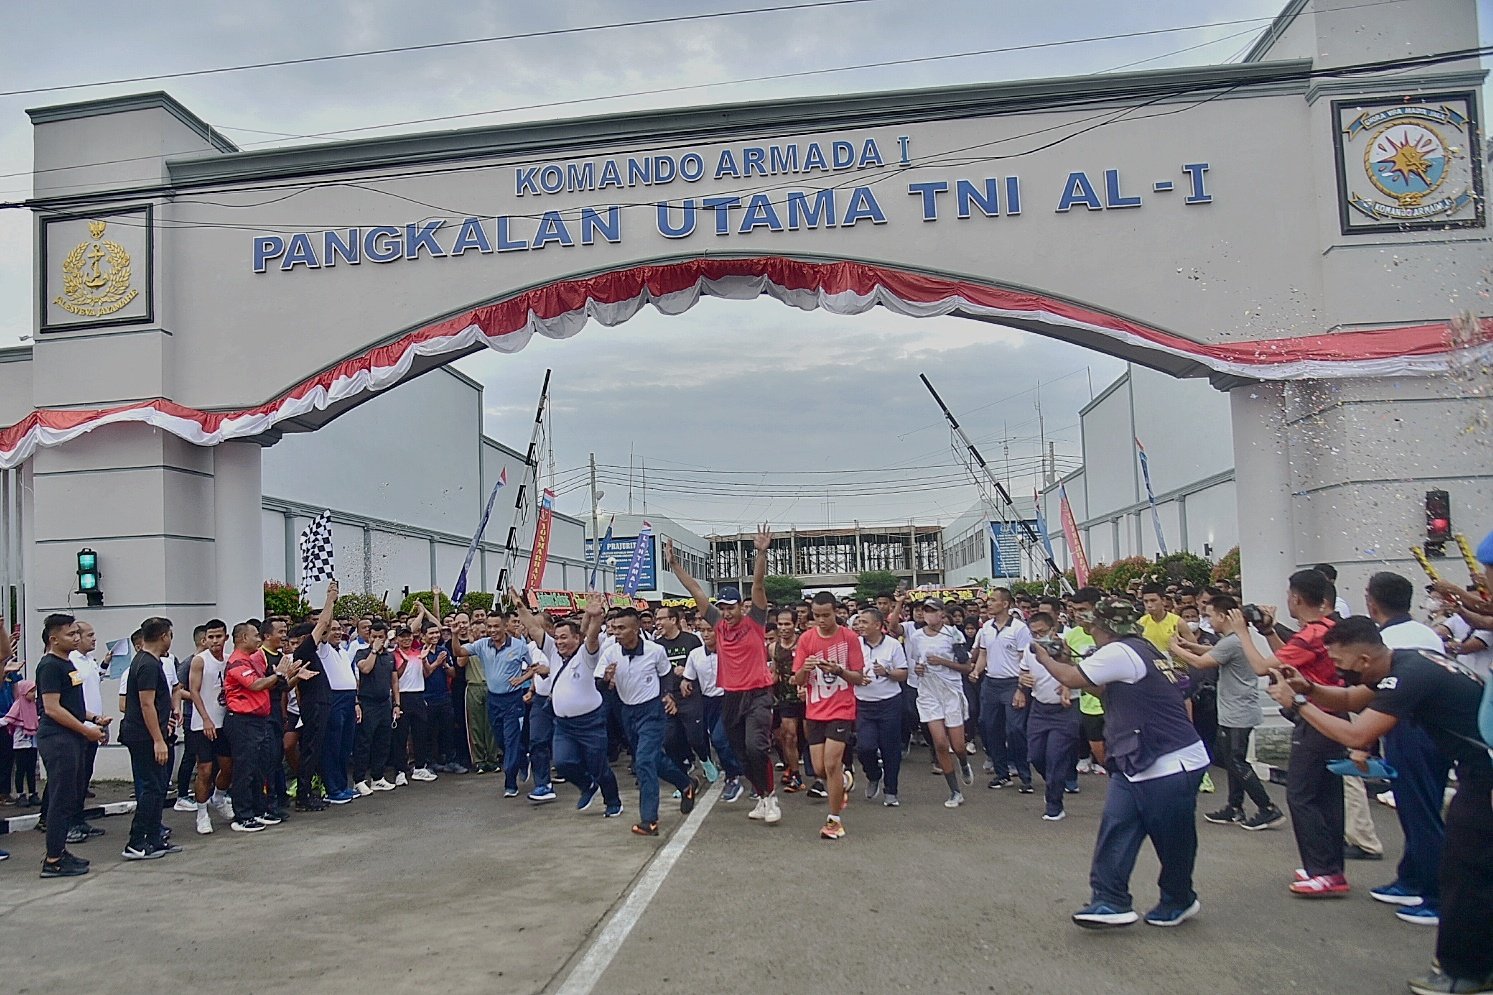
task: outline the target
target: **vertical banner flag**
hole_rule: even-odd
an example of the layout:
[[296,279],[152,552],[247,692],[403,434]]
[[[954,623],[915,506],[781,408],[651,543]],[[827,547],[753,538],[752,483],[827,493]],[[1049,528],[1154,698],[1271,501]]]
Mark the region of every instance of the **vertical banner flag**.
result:
[[1149,473],[1148,456],[1137,436],[1135,442],[1148,500],[1151,512],[1159,550],[1162,556],[1166,556],[1168,552]]
[[551,533],[555,496],[553,491],[545,489],[542,494],[531,552],[530,563],[526,586],[527,590],[538,590],[543,587],[543,579],[546,566]]
[[1069,548],[1075,573],[1076,585],[1079,589],[1088,585],[1089,567],[1077,526],[1065,488],[1061,483],[1059,489],[1061,522],[1065,538]]
[[334,549],[329,510],[323,510],[299,536],[299,547],[301,559],[301,584],[334,578]]
[[608,547],[612,540],[615,515],[609,519],[605,534],[593,551],[593,561],[587,587],[588,592],[597,590],[596,586],[598,577],[602,550]]
[[1056,561],[1043,511],[1041,495],[1034,490],[1035,523],[1038,534],[1043,545],[1048,559]]
[[632,557],[627,570],[623,587],[623,593],[630,597],[634,596],[639,588],[645,560],[652,543],[652,534],[651,523],[644,520],[637,536]]
[[498,492],[507,482],[507,471],[504,467],[490,494],[468,549],[464,562],[450,596],[453,606],[460,605],[467,592],[468,582],[468,572],[479,546],[487,524]]

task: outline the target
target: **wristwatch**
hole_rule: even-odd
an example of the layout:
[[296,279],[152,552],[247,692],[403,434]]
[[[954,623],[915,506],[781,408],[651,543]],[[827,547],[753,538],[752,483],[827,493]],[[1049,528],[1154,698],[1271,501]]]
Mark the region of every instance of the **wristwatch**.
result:
[[1293,696],[1293,703],[1296,708],[1300,708],[1309,702],[1308,696],[1298,692]]

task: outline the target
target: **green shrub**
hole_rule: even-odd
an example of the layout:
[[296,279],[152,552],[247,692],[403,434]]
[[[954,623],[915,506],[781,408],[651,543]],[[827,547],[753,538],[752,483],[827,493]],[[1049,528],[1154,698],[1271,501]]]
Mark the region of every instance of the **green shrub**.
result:
[[796,577],[788,575],[766,575],[764,579],[764,587],[769,603],[773,605],[791,605],[801,601],[803,592],[802,582]]
[[1238,581],[1241,577],[1240,547],[1236,545],[1223,556],[1213,568],[1210,578],[1215,581],[1222,580]]
[[1186,551],[1179,551],[1166,556],[1153,565],[1151,572],[1147,575],[1148,579],[1165,584],[1180,584],[1187,583],[1199,588],[1206,586],[1211,578],[1213,564],[1205,558]]
[[370,593],[350,593],[341,595],[336,602],[334,610],[336,618],[358,618],[365,615],[386,619],[390,616],[390,609],[379,597]]
[[898,584],[898,577],[892,571],[878,570],[860,572],[857,576],[857,583],[854,595],[862,603],[874,601],[879,596],[893,596]]
[[283,616],[298,620],[312,613],[312,607],[302,596],[300,590],[295,586],[275,581],[264,581],[264,617]]

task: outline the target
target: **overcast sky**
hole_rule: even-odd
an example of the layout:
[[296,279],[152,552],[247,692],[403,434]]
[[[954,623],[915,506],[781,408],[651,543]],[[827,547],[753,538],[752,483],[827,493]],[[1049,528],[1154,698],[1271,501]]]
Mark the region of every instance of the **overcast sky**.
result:
[[[522,450],[543,369],[555,365],[555,460],[563,479],[594,450],[601,463],[627,467],[630,446],[650,470],[649,509],[694,524],[865,522],[950,519],[976,498],[969,486],[917,487],[920,475],[954,479],[948,433],[915,376],[926,371],[996,465],[1003,465],[1005,434],[1014,466],[1023,471],[1038,454],[1037,383],[1046,437],[1069,459],[1078,456],[1077,409],[1124,368],[1109,357],[1045,339],[952,318],[915,321],[876,311],[852,318],[800,312],[769,302],[706,302],[680,317],[645,312],[615,331],[593,327],[572,342],[537,339],[518,356],[486,354],[460,361],[460,368],[487,384],[487,431]],[[987,0],[871,0],[856,5],[750,15],[169,80],[0,97],[0,200],[17,201],[30,194],[31,134],[24,108],[163,88],[245,148],[309,140],[296,137],[450,114],[493,111],[453,126],[724,101],[889,89],[1235,60],[1278,10],[1283,0],[1151,0],[1143,5],[1077,0],[1022,4]],[[10,90],[673,15],[774,5],[768,0],[420,3],[259,1],[249,4],[55,2],[11,7],[0,43],[0,89]],[[23,210],[0,211],[0,346],[31,332],[31,217]],[[746,77],[1173,27],[1217,24],[1200,30],[731,86]],[[886,496],[824,495],[822,481],[844,489],[848,476],[787,476],[786,471],[901,467],[880,476],[909,482],[909,492]],[[747,340],[782,346],[744,364],[711,362]],[[587,411],[617,410],[625,401],[634,415],[624,423],[588,418]],[[625,511],[626,482],[605,484],[607,507]],[[579,98],[587,102],[544,111],[500,109]],[[590,99],[664,87],[698,87],[661,95]],[[729,481],[708,497],[683,477]],[[564,511],[585,508],[584,487],[561,500]],[[1013,491],[1031,493],[1031,477],[1022,472]],[[793,497],[784,492],[795,480],[813,482]],[[768,430],[738,432],[755,421]]]

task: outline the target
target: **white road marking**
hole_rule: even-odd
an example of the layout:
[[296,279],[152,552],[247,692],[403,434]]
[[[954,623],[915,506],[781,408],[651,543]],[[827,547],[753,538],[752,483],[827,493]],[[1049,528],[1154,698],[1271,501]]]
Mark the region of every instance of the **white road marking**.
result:
[[[589,948],[572,969],[562,985],[555,991],[555,995],[590,995],[631,931],[641,918],[667,876],[691,841],[723,790],[718,788],[708,792],[670,840],[652,859],[623,903],[591,941]],[[744,790],[743,797],[750,797]]]

